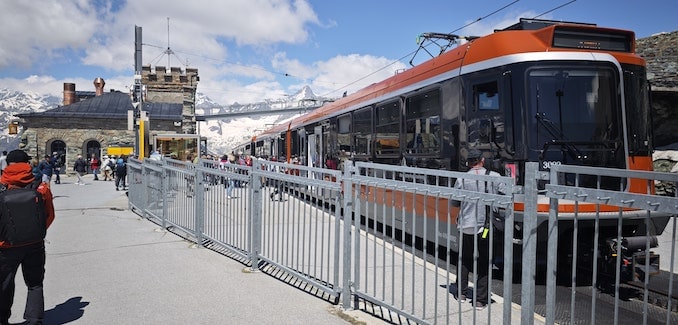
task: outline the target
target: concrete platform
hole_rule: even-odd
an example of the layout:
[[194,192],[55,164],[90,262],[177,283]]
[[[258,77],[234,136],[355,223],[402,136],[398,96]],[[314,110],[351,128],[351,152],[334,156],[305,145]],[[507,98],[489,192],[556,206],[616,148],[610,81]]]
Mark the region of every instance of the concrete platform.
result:
[[[246,266],[208,249],[200,248],[142,218],[128,210],[125,192],[115,190],[113,182],[95,181],[89,175],[84,186],[74,184],[75,178],[63,176],[61,184],[52,184],[52,190],[55,196],[56,220],[48,231],[46,242],[47,261],[44,286],[46,315],[45,324],[320,324],[374,323],[366,314],[356,311],[344,313],[335,305],[286,284],[260,272],[251,273]],[[20,274],[16,278],[17,288],[10,322],[21,322],[27,290]]]

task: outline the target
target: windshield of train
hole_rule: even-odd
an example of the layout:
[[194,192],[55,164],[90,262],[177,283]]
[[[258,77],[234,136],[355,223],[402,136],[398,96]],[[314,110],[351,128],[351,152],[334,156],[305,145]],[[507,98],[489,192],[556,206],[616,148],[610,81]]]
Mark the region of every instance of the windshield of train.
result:
[[536,131],[536,137],[532,135],[530,147],[534,150],[552,151],[562,154],[561,163],[581,163],[589,156],[588,151],[620,146],[622,135],[620,114],[618,106],[616,74],[611,68],[586,66],[586,68],[556,67],[538,68],[529,70],[527,76],[527,85],[529,108],[528,119],[532,132]]

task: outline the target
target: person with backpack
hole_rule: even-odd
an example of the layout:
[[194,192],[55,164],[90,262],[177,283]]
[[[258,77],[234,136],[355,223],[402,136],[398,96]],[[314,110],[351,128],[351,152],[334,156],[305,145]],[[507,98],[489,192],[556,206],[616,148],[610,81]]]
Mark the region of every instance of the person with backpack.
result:
[[105,154],[102,158],[103,181],[108,181],[113,180],[112,174],[113,170],[115,167],[115,160],[106,155]]
[[116,163],[115,174],[115,181],[116,191],[123,190],[127,189],[126,188],[125,178],[127,173],[126,158],[123,154],[117,159]]
[[[489,251],[489,221],[486,209],[480,209],[478,202],[462,201],[460,207],[457,224],[462,245],[460,272],[457,279],[457,287],[461,296],[455,295],[458,300],[475,299],[472,303],[477,310],[482,310],[491,302],[488,284],[488,268],[490,260]],[[455,180],[454,188],[495,194],[505,192],[503,185],[479,181],[471,179],[460,179]],[[480,150],[473,148],[467,152],[468,174],[500,176],[498,172],[490,171],[484,167],[484,158]],[[477,281],[475,285],[475,298],[469,292],[469,273],[474,271],[474,258],[477,265]],[[474,251],[477,247],[478,252]]]
[[21,150],[13,150],[7,156],[8,165],[0,179],[0,324],[8,324],[14,299],[15,285],[15,277],[21,265],[24,282],[28,288],[24,316],[27,324],[41,324],[44,318],[44,305],[43,284],[46,258],[44,240],[47,229],[52,223],[55,217],[52,194],[48,184],[33,176],[30,163],[31,157]]

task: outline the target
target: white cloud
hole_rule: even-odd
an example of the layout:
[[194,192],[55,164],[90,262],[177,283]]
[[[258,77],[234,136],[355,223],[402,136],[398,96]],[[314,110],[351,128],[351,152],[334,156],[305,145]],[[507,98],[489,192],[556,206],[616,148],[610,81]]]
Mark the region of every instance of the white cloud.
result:
[[0,68],[15,65],[27,67],[40,61],[60,56],[60,50],[72,48],[82,48],[87,46],[92,36],[97,32],[98,26],[96,11],[91,4],[85,1],[64,1],[37,0],[33,1],[0,1],[0,10],[2,22],[2,28],[0,28],[0,54]]
[[377,82],[392,76],[399,70],[405,69],[407,66],[401,62],[382,57],[377,57],[370,55],[349,54],[336,56],[327,61],[322,62],[318,62],[314,64],[318,72],[312,83],[311,87],[320,95],[332,96],[336,97],[341,95],[345,90],[349,93],[354,92],[373,83]]
[[[111,1],[64,0],[56,2],[46,0],[30,1],[0,1],[0,17],[5,19],[0,30],[0,44],[13,44],[10,53],[5,46],[0,47],[0,68],[18,66],[45,67],[28,78],[0,78],[0,85],[7,88],[61,95],[64,82],[74,82],[78,90],[91,90],[93,78],[101,77],[106,80],[106,88],[124,91],[131,85],[134,60],[134,25],[143,27],[143,64],[167,66],[168,22],[169,17],[169,44],[175,56],[169,56],[170,66],[198,67],[201,79],[197,90],[207,94],[214,100],[223,104],[256,102],[265,99],[275,99],[294,92],[309,84],[318,95],[339,96],[346,90],[352,92],[361,87],[393,75],[394,71],[406,67],[399,63],[390,66],[392,59],[361,54],[341,55],[310,63],[305,63],[295,58],[290,58],[278,49],[279,45],[305,43],[309,37],[309,24],[330,28],[337,25],[323,26],[307,0],[232,0],[226,1],[194,0],[190,2],[155,0],[116,2]],[[77,62],[99,72],[73,71],[73,76],[86,76],[59,80],[50,76],[65,68],[53,64],[55,60]],[[378,72],[358,82],[351,84],[373,70]]]

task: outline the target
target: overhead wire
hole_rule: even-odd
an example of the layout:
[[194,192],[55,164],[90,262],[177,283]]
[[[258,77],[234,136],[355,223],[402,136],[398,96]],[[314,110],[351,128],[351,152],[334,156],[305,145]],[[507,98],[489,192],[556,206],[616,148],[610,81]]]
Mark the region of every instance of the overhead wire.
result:
[[[294,78],[300,80],[308,80],[300,76],[296,76],[286,72],[274,71],[259,67],[241,64],[221,59],[217,59],[198,54],[179,51],[173,51],[169,52],[163,47],[148,43],[144,43],[141,45],[163,49],[163,52],[151,62],[157,62],[163,54],[173,54],[178,58],[180,62],[185,63],[175,53],[179,53],[203,59],[242,67],[247,69],[258,70],[280,76]],[[413,51],[386,65],[366,75],[322,95],[320,96],[325,97],[333,93],[339,92],[388,68],[414,54],[417,51]],[[504,9],[520,0],[514,0],[514,1],[489,14],[479,18],[473,22],[459,28],[454,31],[463,29]],[[314,82],[335,85],[339,83],[332,81],[325,81],[321,79],[315,79]]]
[[[335,90],[329,92],[325,94],[329,94],[338,92],[379,72],[415,54],[418,50],[414,50],[398,59],[383,67],[378,69],[367,75],[358,79]],[[482,17],[477,18],[476,20],[452,31],[450,34],[463,29],[472,25],[497,13],[511,6],[520,1],[521,0],[515,0],[510,3]],[[431,44],[429,44],[424,46],[425,47]]]
[[[173,51],[170,53],[175,55],[181,62],[181,58],[176,55],[176,53],[180,53],[191,56],[197,57],[203,59],[242,67],[247,69],[258,70],[275,75],[293,78],[305,81],[308,79],[285,72],[274,71],[254,66],[242,64],[221,59],[217,59],[198,54],[186,52],[180,52]],[[345,89],[378,73],[402,61],[416,53],[418,50],[414,50],[378,69],[373,71],[366,75],[333,90],[327,92],[320,96],[325,97],[331,94],[340,92]],[[513,1],[485,15],[480,17],[473,21],[451,31],[450,34],[451,34],[464,29],[504,10],[520,1],[521,0],[513,0]],[[575,0],[570,0],[570,1],[556,7],[538,15],[532,18],[534,19],[559,9],[577,1]],[[321,79],[315,79],[314,82],[324,83],[334,85],[338,82],[330,81],[325,81]],[[143,45],[164,49],[164,48],[153,44],[143,43]],[[162,56],[162,54],[171,54],[167,52],[169,51],[165,51],[157,57],[153,60],[159,60],[158,57]],[[425,46],[431,45],[431,43]]]

